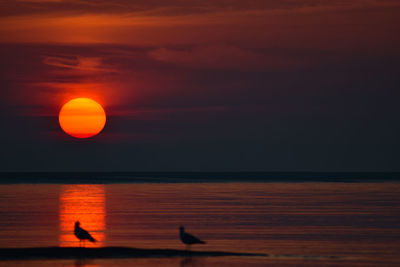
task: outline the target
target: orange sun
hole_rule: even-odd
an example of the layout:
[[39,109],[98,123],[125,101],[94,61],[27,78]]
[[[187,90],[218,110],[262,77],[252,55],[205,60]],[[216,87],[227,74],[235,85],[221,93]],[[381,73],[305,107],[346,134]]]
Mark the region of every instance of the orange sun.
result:
[[60,111],[59,116],[59,121],[60,125],[64,132],[74,137],[79,138],[87,138],[96,135],[101,132],[105,125],[106,119],[106,115],[104,110],[100,104],[93,100],[88,98],[76,98],[64,104]]

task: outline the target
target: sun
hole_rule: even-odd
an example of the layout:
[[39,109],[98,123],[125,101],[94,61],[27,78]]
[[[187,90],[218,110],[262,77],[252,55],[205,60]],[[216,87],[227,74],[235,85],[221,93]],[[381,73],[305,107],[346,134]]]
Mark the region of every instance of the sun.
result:
[[88,138],[96,135],[100,133],[104,127],[106,122],[106,115],[104,110],[102,106],[97,102],[91,99],[87,98],[75,98],[64,104],[59,113],[59,121],[60,125],[64,132],[76,138]]

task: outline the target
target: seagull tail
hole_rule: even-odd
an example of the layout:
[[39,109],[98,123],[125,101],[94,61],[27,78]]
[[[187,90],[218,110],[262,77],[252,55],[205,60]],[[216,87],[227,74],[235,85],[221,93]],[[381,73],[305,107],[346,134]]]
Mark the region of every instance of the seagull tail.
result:
[[98,241],[91,236],[87,239],[92,242],[95,242]]

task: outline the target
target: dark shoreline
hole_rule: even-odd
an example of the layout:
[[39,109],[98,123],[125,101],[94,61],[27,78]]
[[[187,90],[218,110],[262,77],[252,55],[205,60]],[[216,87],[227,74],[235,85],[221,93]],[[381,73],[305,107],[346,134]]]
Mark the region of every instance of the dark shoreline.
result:
[[345,182],[349,183],[366,182],[396,182],[400,181],[400,172],[0,172],[0,184],[37,183],[64,184],[78,184],[82,183],[93,184],[132,183],[202,183],[225,182]]
[[122,258],[152,258],[175,257],[210,257],[233,256],[270,256],[267,254],[241,253],[213,251],[195,251],[185,250],[163,249],[145,249],[125,247],[106,247],[94,248],[72,247],[37,247],[35,248],[0,248],[0,260],[24,260],[47,259],[99,259]]

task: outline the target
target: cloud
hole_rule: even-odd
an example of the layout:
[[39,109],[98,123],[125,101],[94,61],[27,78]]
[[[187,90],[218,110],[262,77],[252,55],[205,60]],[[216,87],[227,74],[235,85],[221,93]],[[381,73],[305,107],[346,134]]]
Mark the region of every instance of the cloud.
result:
[[113,67],[102,62],[102,59],[99,57],[93,57],[71,56],[44,56],[43,63],[51,66],[63,69],[68,69],[74,71],[78,73],[97,73],[112,72],[116,72],[117,70],[113,68]]
[[[62,0],[15,0],[15,2],[28,3],[41,3],[39,4],[48,3],[60,3],[64,1]],[[8,1],[11,2],[13,1]]]
[[[238,48],[246,50],[231,52],[251,65],[261,60],[253,60],[249,62],[248,58],[255,57],[250,53],[263,54],[256,50],[263,49],[286,48],[312,49],[324,52],[343,49],[350,53],[366,50],[396,50],[400,43],[397,33],[400,20],[399,11],[400,3],[391,1],[267,1],[257,1],[250,3],[246,1],[213,1],[189,5],[187,1],[167,1],[168,5],[159,1],[123,1],[102,1],[96,6],[90,7],[96,2],[90,1],[64,1],[60,3],[50,3],[32,7],[30,12],[0,16],[0,43],[21,43],[101,45],[105,44],[139,46],[152,46],[167,50],[154,51],[153,56],[170,60],[184,50],[167,48],[173,46],[185,46],[202,47],[189,52],[189,57],[207,52],[198,50],[217,50],[220,44],[228,44],[228,51]],[[288,61],[286,57],[276,60],[274,54],[268,53],[264,62]],[[10,10],[18,9],[13,2],[6,1],[4,5],[10,6]],[[229,52],[221,50],[227,59]],[[70,8],[71,3],[80,7]],[[36,9],[47,9],[37,13]],[[239,65],[231,60],[231,65]],[[173,59],[174,63],[180,59]]]
[[153,58],[160,61],[172,63],[196,68],[219,69],[248,69],[271,68],[277,69],[286,68],[291,68],[297,65],[295,59],[282,55],[267,55],[240,48],[232,45],[216,45],[214,46],[198,46],[187,49],[175,49],[161,48],[153,50],[148,54]]
[[6,0],[1,2],[2,6],[0,15],[38,14],[58,12],[56,13],[83,14],[96,14],[107,13],[122,14],[135,13],[136,16],[144,15],[149,16],[184,16],[194,14],[221,13],[230,12],[243,12],[255,10],[264,11],[287,11],[311,9],[317,10],[323,8],[348,8],[374,6],[392,6],[399,5],[398,0],[356,0],[350,1],[334,0],[330,1],[312,0],[256,0],[248,1],[226,0],[215,0],[211,1],[197,0],[186,1],[178,0],[170,0],[166,1],[160,0],[115,0],[113,1],[105,0]]

